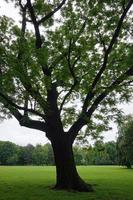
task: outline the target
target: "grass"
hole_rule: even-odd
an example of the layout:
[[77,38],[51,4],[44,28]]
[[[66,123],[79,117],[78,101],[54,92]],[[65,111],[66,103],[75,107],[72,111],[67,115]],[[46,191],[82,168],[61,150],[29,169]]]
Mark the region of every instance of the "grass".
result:
[[118,167],[102,166],[87,166],[78,167],[78,171],[85,181],[94,185],[95,192],[91,193],[86,193],[58,191],[51,190],[49,187],[55,183],[55,167],[36,167],[32,166],[28,167],[8,167],[2,166],[4,167],[0,167],[0,200],[59,200],[116,200],[133,200],[133,170],[130,170]]

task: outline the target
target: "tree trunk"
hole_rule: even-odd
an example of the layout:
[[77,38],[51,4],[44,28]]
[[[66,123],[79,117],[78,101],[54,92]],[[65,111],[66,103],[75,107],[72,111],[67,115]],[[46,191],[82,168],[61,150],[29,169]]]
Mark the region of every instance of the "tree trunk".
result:
[[56,139],[53,142],[52,140],[52,145],[54,153],[56,169],[56,184],[54,188],[57,189],[74,190],[78,191],[87,192],[93,191],[92,186],[84,182],[80,177],[77,172],[73,154],[72,145],[68,138],[69,137],[64,136],[63,137]]
[[129,160],[128,162],[127,160],[126,165],[129,170],[130,168],[131,170],[132,166]]

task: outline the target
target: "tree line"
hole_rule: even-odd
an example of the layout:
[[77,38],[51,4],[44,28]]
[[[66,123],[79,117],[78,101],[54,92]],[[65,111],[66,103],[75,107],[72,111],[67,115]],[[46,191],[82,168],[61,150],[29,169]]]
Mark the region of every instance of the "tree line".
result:
[[[114,141],[106,142],[105,143],[101,140],[97,140],[92,147],[92,145],[89,145],[88,147],[75,144],[73,149],[74,151],[74,156],[76,165],[121,165],[126,166],[130,169],[133,164],[133,151],[132,144],[133,138],[131,138],[133,134],[132,133],[131,126],[129,127],[130,131],[131,132],[127,131],[129,133],[127,134],[120,134],[117,140],[117,142]],[[26,146],[20,146],[8,141],[0,141],[0,165],[55,165],[53,151],[52,147],[50,143],[47,143],[43,145],[37,144],[39,145],[34,146],[30,144]]]
[[[0,141],[0,165],[54,165],[54,157],[52,148],[50,144],[49,143],[42,145],[38,145],[34,147],[33,145],[29,144],[26,146],[22,147],[15,144],[11,142],[8,142]],[[95,146],[83,147],[76,145],[74,147],[74,153],[76,165],[114,165],[118,164],[117,154],[116,143],[112,141],[112,142],[103,143],[102,141],[98,141],[93,145]]]
[[35,148],[33,145],[29,144],[26,146],[19,146],[11,142],[8,142],[0,141],[0,165],[54,165],[54,161],[52,148],[50,144],[48,143],[44,145],[37,145]]

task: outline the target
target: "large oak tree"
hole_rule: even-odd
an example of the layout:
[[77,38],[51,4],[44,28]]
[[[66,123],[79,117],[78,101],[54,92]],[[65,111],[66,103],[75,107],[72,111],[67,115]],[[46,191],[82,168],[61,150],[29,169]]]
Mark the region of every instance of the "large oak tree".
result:
[[[130,101],[132,89],[131,85],[133,73],[133,63],[132,59],[133,55],[132,37],[133,31],[132,20],[132,8],[133,0],[119,0],[115,1],[111,0],[102,1],[94,0],[75,0],[71,1],[67,0],[53,0],[49,1],[45,0],[5,0],[8,2],[13,2],[18,10],[22,20],[18,25],[11,19],[5,16],[0,16],[0,105],[1,117],[5,117],[14,116],[18,121],[20,125],[45,132],[47,137],[51,142],[53,148],[55,159],[57,178],[55,188],[64,189],[72,189],[80,191],[91,191],[92,187],[81,179],[76,169],[73,156],[72,145],[80,130],[84,127],[93,135],[98,132],[108,128],[108,123],[110,119],[120,117],[120,113],[117,107],[117,102]],[[96,126],[96,132],[93,131]]]

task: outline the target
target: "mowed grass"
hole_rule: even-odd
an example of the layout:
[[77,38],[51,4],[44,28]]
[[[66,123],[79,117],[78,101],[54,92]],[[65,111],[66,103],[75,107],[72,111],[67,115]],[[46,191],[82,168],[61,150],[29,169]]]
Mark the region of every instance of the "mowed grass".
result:
[[101,166],[82,166],[77,168],[82,178],[87,182],[92,184],[96,192],[86,193],[73,192],[59,191],[51,190],[50,186],[52,186],[55,182],[55,167],[36,167],[32,166],[24,167],[8,167],[2,166],[4,167],[0,167],[0,200],[133,200],[133,170],[129,170],[124,168],[119,167]]

